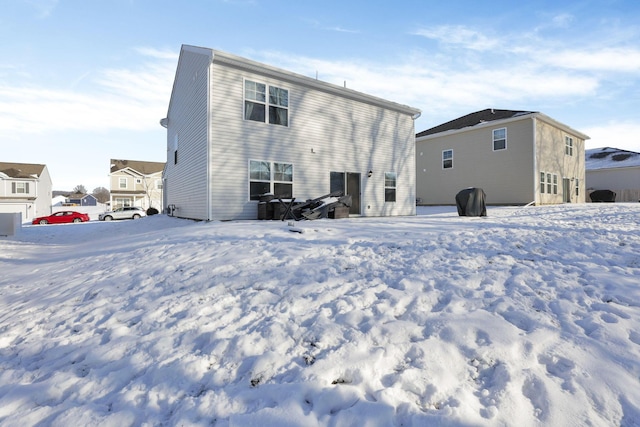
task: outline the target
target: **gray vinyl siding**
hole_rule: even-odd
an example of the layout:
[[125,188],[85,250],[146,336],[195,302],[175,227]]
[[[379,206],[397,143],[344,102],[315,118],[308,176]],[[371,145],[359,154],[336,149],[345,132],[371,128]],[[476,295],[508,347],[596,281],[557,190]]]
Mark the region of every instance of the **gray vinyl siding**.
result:
[[[208,219],[207,204],[207,115],[209,56],[183,50],[176,75],[168,116],[169,125],[167,135],[167,159],[165,175],[168,184],[165,190],[165,203],[176,205],[178,209],[175,214],[180,217],[204,220]],[[173,148],[176,135],[178,139],[178,162],[174,165],[174,152]]]
[[[416,180],[418,188],[417,196],[422,204],[431,205],[448,205],[455,204],[455,196],[460,190],[471,187],[480,187],[486,192],[488,204],[525,204],[534,200],[533,187],[533,128],[531,118],[507,123],[490,123],[466,130],[423,139],[416,144]],[[507,148],[503,150],[493,151],[493,129],[507,128]],[[442,169],[442,150],[453,150],[453,169]]]
[[[291,163],[294,169],[293,195],[299,200],[318,197],[329,192],[331,171],[361,173],[361,214],[370,216],[389,215],[415,215],[414,124],[409,115],[341,97],[287,81],[268,78],[259,74],[236,69],[213,62],[211,105],[211,133],[212,209],[213,219],[255,219],[257,215],[257,202],[249,200],[248,160]],[[244,78],[289,90],[289,127],[243,120],[243,90]],[[396,172],[398,177],[397,203],[384,203],[384,172]],[[373,172],[372,178],[366,178],[369,169]]]

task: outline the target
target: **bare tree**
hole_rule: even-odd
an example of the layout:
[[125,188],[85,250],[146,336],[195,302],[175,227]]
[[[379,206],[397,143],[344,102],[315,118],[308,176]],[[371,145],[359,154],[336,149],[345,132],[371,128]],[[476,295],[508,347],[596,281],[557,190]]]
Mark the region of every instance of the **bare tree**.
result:
[[74,187],[75,188],[71,191],[74,193],[81,194],[87,194],[87,191],[85,186],[81,184]]
[[99,203],[105,203],[109,201],[110,199],[110,194],[109,190],[104,187],[97,187],[92,191],[92,195],[96,198]]

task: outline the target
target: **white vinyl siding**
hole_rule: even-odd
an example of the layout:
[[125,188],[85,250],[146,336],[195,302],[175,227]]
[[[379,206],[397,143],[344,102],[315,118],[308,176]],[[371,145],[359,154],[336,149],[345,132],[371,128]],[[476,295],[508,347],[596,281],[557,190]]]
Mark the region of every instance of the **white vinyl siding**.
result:
[[207,132],[209,55],[183,50],[178,68],[168,115],[167,160],[165,176],[170,185],[165,196],[167,203],[175,205],[179,210],[175,214],[186,218],[203,219],[208,218],[207,205],[209,184],[207,180],[208,167],[207,156],[207,146],[209,139]]
[[[415,215],[415,161],[415,132],[412,109],[376,99],[336,86],[284,72],[268,66],[262,67],[241,58],[215,51],[187,46],[182,49],[168,116],[167,141],[173,141],[173,135],[180,133],[179,164],[166,163],[166,204],[176,204],[176,216],[198,219],[257,219],[257,201],[249,199],[250,176],[247,170],[250,159],[295,166],[293,182],[289,184],[287,172],[269,182],[274,188],[291,186],[294,195],[299,201],[329,193],[330,182],[327,178],[334,170],[360,174],[364,178],[370,168],[381,175],[386,170],[393,170],[404,185],[397,188],[397,203],[384,204],[383,180],[363,180],[361,188],[362,216]],[[265,93],[271,87],[287,90],[288,126],[271,125],[244,119],[245,80],[265,84]],[[283,93],[273,93],[279,108],[284,104]],[[208,66],[209,86],[200,76]],[[211,205],[206,209],[207,196]]]
[[[248,201],[249,178],[247,172],[247,163],[249,159],[272,160],[295,165],[293,196],[300,200],[318,197],[330,192],[330,184],[326,177],[336,170],[366,174],[369,169],[380,171],[396,169],[399,178],[410,184],[397,188],[397,200],[402,202],[385,206],[384,193],[380,187],[362,186],[362,215],[415,215],[415,163],[404,160],[414,158],[414,128],[411,116],[289,82],[266,77],[253,72],[239,71],[214,62],[212,73],[213,79],[211,99],[211,170],[215,170],[216,182],[213,186],[212,211],[214,218],[256,219],[257,215],[256,201]],[[296,115],[289,117],[289,126],[266,126],[246,120],[237,112],[243,109],[245,80],[263,82],[268,86],[289,88],[288,106]],[[327,106],[331,106],[330,112],[325,114]]]

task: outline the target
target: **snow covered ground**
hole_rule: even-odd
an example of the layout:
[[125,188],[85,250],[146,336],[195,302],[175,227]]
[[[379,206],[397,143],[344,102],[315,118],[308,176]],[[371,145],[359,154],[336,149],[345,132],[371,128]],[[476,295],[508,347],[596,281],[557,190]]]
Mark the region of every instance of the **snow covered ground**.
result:
[[640,203],[488,208],[488,218],[457,217],[454,207],[420,208],[418,217],[324,220],[295,223],[302,233],[291,232],[286,222],[247,221],[198,223],[159,215],[139,220],[24,227],[19,235],[0,240],[0,426],[438,426],[640,426]]

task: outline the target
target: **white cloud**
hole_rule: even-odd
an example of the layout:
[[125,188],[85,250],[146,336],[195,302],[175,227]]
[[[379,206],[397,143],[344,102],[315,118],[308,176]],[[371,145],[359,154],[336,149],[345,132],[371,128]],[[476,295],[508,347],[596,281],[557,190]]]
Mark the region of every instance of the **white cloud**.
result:
[[628,122],[630,121],[622,122],[610,121],[605,124],[596,126],[586,127],[583,132],[592,138],[585,143],[587,148],[594,148],[609,147],[633,151],[640,152],[640,123]]
[[500,42],[499,40],[488,36],[482,33],[458,24],[457,26],[439,26],[431,28],[425,28],[417,30],[412,34],[435,40],[446,45],[452,45],[472,50],[483,51],[494,49]]
[[146,61],[136,68],[126,69],[107,69],[91,75],[82,76],[84,80],[89,79],[90,85],[84,84],[84,90],[79,89],[77,82],[69,89],[50,89],[36,86],[0,85],[0,135],[10,137],[20,133],[40,133],[70,130],[94,130],[101,131],[111,129],[146,130],[158,126],[158,120],[166,114],[178,55],[150,49],[138,49]]
[[556,52],[550,50],[539,56],[541,60],[559,67],[578,70],[599,71],[605,71],[629,73],[640,72],[640,49],[636,48],[623,47],[619,48],[601,48],[596,47],[580,49],[564,50]]

